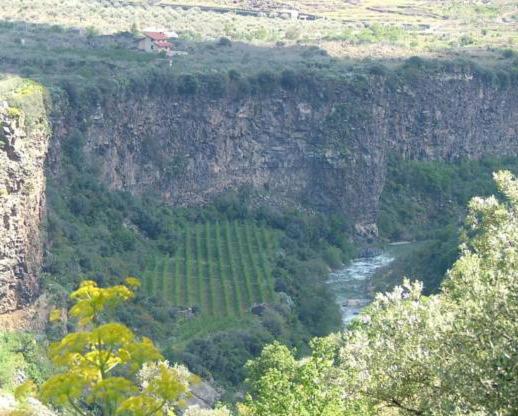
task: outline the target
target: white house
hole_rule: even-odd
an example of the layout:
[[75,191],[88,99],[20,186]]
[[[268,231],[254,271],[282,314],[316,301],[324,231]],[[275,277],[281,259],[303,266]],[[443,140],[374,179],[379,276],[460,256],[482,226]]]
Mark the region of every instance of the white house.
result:
[[143,31],[143,38],[139,40],[138,45],[138,49],[143,50],[147,52],[164,52],[168,55],[172,55],[173,44],[169,40],[173,38],[177,38],[178,36],[175,32],[155,31]]

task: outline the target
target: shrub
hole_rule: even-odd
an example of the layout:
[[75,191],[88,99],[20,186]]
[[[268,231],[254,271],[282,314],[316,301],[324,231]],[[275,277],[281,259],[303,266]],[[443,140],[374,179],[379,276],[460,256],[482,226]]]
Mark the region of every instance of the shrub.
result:
[[498,71],[496,74],[496,79],[499,87],[503,89],[508,87],[511,83],[511,79],[510,74],[504,71]]
[[461,46],[465,46],[472,45],[474,42],[473,38],[467,35],[465,35],[460,38],[460,44]]
[[0,333],[0,388],[11,390],[20,380],[16,378],[23,378],[27,377],[31,378],[37,382],[41,382],[49,372],[49,367],[45,352],[41,343],[36,342],[35,334],[18,332],[9,333]]
[[232,43],[230,39],[226,37],[220,37],[217,43],[218,46],[225,47],[231,47],[232,45]]
[[238,95],[241,96],[245,96],[248,94],[252,91],[252,87],[250,83],[247,79],[240,79],[237,81],[237,85]]
[[63,33],[65,30],[63,26],[57,25],[53,25],[49,28],[50,32],[57,33]]
[[[130,277],[125,280],[125,285],[117,285],[106,289],[98,287],[94,281],[82,281],[80,288],[71,294],[70,299],[75,303],[69,311],[70,320],[76,322],[76,330],[49,346],[49,355],[53,364],[59,372],[49,378],[42,384],[38,395],[40,400],[63,410],[63,413],[116,415],[121,414],[165,414],[163,410],[177,405],[192,384],[198,381],[185,367],[176,366],[172,367],[166,362],[161,361],[163,357],[150,339],[137,337],[135,333],[126,326],[118,322],[105,322],[103,312],[130,300],[135,296],[133,290],[140,284],[138,279]],[[51,313],[51,321],[58,321],[62,315],[58,310],[56,315]],[[92,402],[96,406],[94,412],[90,412]]]
[[28,77],[38,72],[33,66],[30,66],[26,65],[28,66],[23,66],[20,70],[21,75]]
[[226,92],[226,79],[224,75],[218,74],[216,75],[212,75],[207,78],[207,84],[209,95],[214,98],[220,98],[224,96]]
[[241,78],[241,74],[236,70],[234,69],[232,69],[228,71],[228,76],[230,80],[235,81],[240,79]]
[[178,92],[183,95],[192,95],[196,93],[198,91],[199,85],[197,78],[195,76],[188,74],[190,75],[181,75],[178,87]]
[[61,86],[66,93],[68,97],[68,100],[71,106],[75,107],[78,104],[79,100],[79,93],[76,85],[71,82],[68,80],[64,80],[61,84]]
[[281,85],[284,89],[291,90],[295,88],[297,86],[298,82],[297,77],[294,71],[290,70],[284,70],[281,75]]
[[382,64],[372,64],[368,69],[369,74],[373,75],[382,76],[386,75],[388,71],[386,66],[385,66]]
[[405,66],[413,68],[423,68],[425,65],[425,61],[421,58],[417,56],[412,56],[405,61]]
[[335,269],[339,268],[342,264],[342,263],[341,259],[342,255],[341,251],[337,247],[331,246],[324,251],[323,256],[325,261],[328,266],[334,269]]
[[275,88],[276,80],[275,76],[272,72],[266,71],[262,71],[257,75],[256,80],[256,81],[258,85],[262,91],[267,92],[271,91]]
[[91,26],[87,28],[86,31],[87,38],[90,39],[94,37],[99,35],[99,33],[97,29],[95,27]]

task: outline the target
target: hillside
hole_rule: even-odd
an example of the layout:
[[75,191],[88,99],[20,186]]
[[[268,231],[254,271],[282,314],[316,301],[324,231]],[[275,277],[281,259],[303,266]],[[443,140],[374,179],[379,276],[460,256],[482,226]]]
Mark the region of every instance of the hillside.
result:
[[[232,69],[242,73],[256,73],[262,70],[280,71],[287,68],[337,76],[364,70],[374,63],[392,68],[406,58],[416,56],[453,61],[475,60],[480,67],[507,70],[516,65],[512,51],[518,41],[516,10],[512,1],[500,1],[487,4],[479,2],[393,1],[380,5],[373,1],[351,2],[294,2],[282,5],[316,15],[315,20],[285,19],[270,11],[280,9],[277,3],[210,3],[205,6],[229,7],[229,12],[222,13],[198,8],[196,2],[175,6],[175,2],[107,1],[58,2],[50,0],[34,2],[17,0],[6,3],[0,12],[0,40],[3,46],[0,56],[0,71],[13,72],[48,82],[65,78],[75,83],[100,77],[111,78],[131,73],[137,74],[146,69],[169,66],[166,59],[136,51],[138,33],[148,27],[164,27],[179,33],[174,49],[186,54],[174,56],[171,70],[176,73],[226,73]],[[262,11],[250,16],[231,12],[235,7]]]
[[[29,6],[24,0],[14,0],[3,7],[0,17],[7,21],[27,22],[73,28],[90,28],[102,34],[127,31],[134,27],[140,28],[158,26],[166,26],[178,32],[181,38],[202,41],[214,39],[225,36],[235,41],[267,43],[283,42],[287,44],[301,43],[320,46],[334,56],[367,57],[387,57],[392,58],[417,54],[430,54],[453,53],[467,49],[475,54],[488,48],[512,48],[517,40],[516,30],[517,14],[514,2],[510,0],[500,0],[489,3],[480,1],[451,1],[395,0],[381,2],[376,0],[348,1],[327,0],[322,2],[306,1],[209,1],[191,0],[181,1],[109,0],[67,1],[43,0]],[[298,12],[291,16],[290,11]]]

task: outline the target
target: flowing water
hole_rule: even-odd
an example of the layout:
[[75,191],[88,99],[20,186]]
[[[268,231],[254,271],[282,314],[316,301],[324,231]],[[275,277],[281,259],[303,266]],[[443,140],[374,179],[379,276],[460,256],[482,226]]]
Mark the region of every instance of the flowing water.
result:
[[346,267],[330,274],[328,281],[332,291],[335,293],[336,299],[341,308],[343,324],[346,324],[354,318],[371,300],[369,297],[369,286],[370,280],[374,275],[377,270],[390,264],[395,259],[389,250],[377,256],[366,258],[359,258],[354,260]]

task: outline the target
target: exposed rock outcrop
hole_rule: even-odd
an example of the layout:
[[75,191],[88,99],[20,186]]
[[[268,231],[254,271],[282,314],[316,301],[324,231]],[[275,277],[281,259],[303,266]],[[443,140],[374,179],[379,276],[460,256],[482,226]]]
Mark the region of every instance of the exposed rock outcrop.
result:
[[105,99],[103,103],[87,112],[56,119],[60,131],[53,146],[52,169],[57,170],[60,145],[79,117],[85,126],[86,154],[99,165],[105,182],[112,188],[128,190],[137,194],[147,191],[157,192],[172,205],[194,205],[208,201],[225,190],[247,185],[261,190],[274,201],[285,201],[325,212],[340,211],[354,220],[356,232],[367,239],[375,238],[379,198],[384,185],[387,157],[391,152],[412,159],[454,159],[518,154],[518,87],[499,88],[468,73],[438,73],[409,78],[408,82],[394,82],[382,76],[357,77],[346,80],[311,80],[293,90],[276,89],[251,95],[229,94],[217,100],[202,92],[190,96],[124,92]]
[[203,409],[208,409],[213,407],[220,398],[220,393],[213,388],[208,382],[204,381],[191,386],[190,391],[192,395],[187,401],[187,406],[197,406]]
[[38,293],[38,278],[42,257],[42,247],[40,235],[40,227],[44,209],[45,182],[44,165],[49,139],[49,130],[44,114],[31,114],[32,122],[28,125],[26,116],[22,108],[10,107],[8,101],[0,102],[0,314],[16,310],[32,301]]
[[[498,87],[472,74],[458,73],[436,73],[414,76],[403,82],[381,76],[352,76],[342,80],[310,79],[289,90],[278,87],[253,94],[239,92],[231,85],[222,97],[214,98],[205,89],[192,95],[169,95],[164,92],[135,92],[128,86],[111,95],[101,96],[99,103],[77,107],[65,102],[57,103],[52,122],[54,132],[48,160],[49,173],[59,178],[62,148],[73,130],[80,129],[85,138],[85,158],[96,163],[105,183],[113,189],[122,189],[137,194],[152,190],[173,206],[188,206],[207,202],[227,190],[249,185],[259,190],[271,203],[295,205],[323,212],[340,212],[351,218],[357,234],[366,239],[376,238],[379,199],[384,185],[388,155],[394,153],[409,159],[438,159],[451,161],[461,158],[477,159],[483,156],[518,155],[518,90],[516,86]],[[0,314],[13,310],[31,301],[37,292],[37,277],[42,255],[39,230],[44,207],[45,178],[43,168],[49,137],[43,106],[30,117],[36,119],[28,129],[24,111],[11,111],[5,103],[0,109]]]

